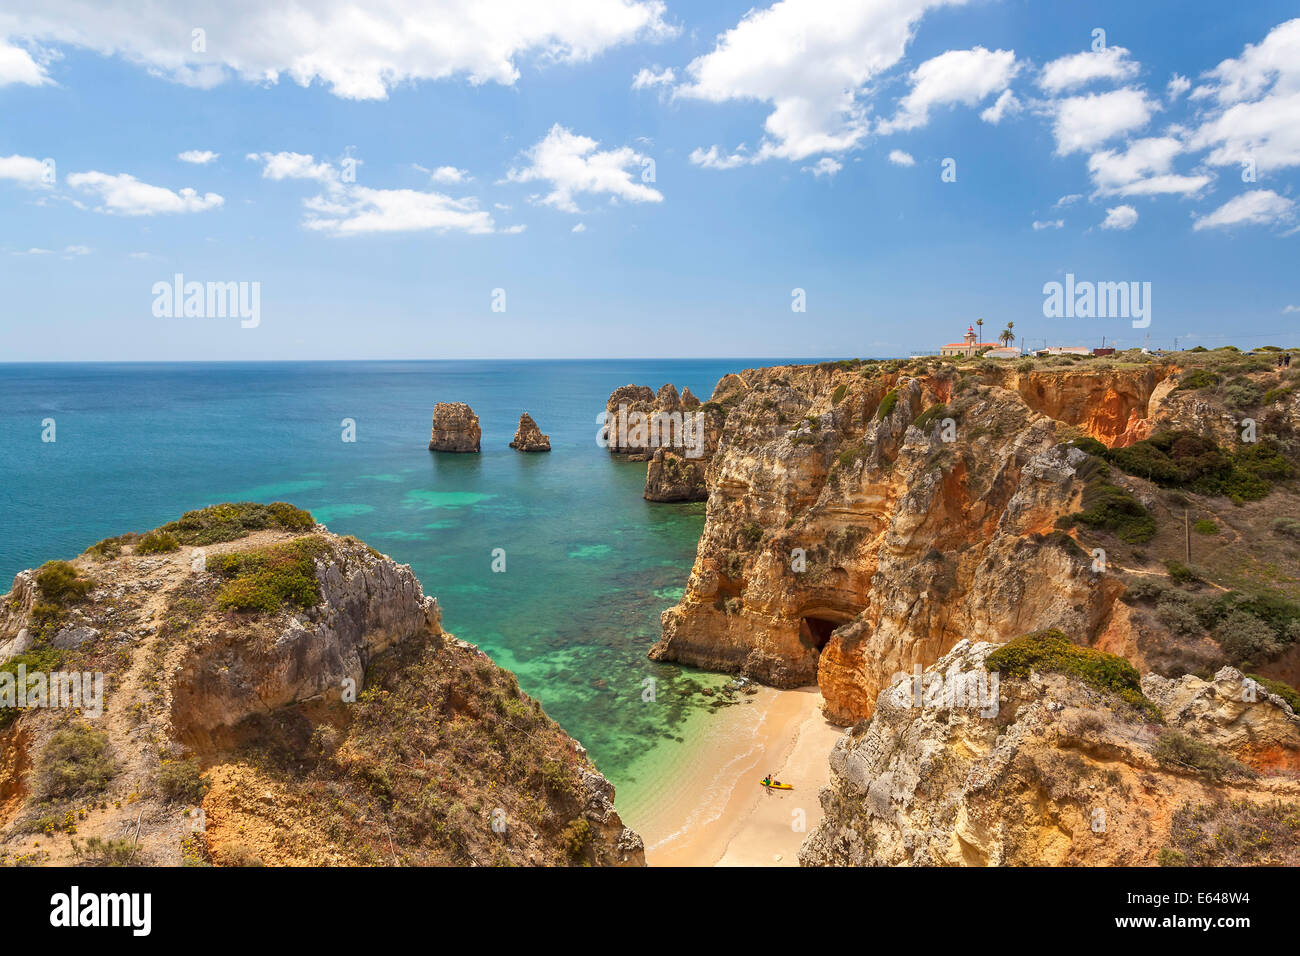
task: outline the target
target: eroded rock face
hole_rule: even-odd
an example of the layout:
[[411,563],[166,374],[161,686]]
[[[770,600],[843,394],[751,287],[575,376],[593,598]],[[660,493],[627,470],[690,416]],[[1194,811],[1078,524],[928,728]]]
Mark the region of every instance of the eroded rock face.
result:
[[[77,805],[81,836],[115,839],[143,818],[135,865],[180,865],[182,850],[219,865],[246,865],[251,857],[270,865],[645,865],[642,841],[618,817],[613,788],[574,741],[481,650],[442,631],[438,606],[410,570],[363,544],[308,523],[299,530],[262,529],[231,540],[149,556],[135,555],[133,535],[110,558],[83,554],[70,563],[90,589],[62,605],[59,626],[38,625],[34,575],[24,571],[0,602],[0,654],[35,649],[59,653],[61,670],[104,673],[101,712],[31,707],[0,723],[0,862],[77,863],[69,840],[44,841],[43,853],[31,854],[31,820]],[[115,765],[102,791],[72,800],[43,800],[38,772],[53,734],[64,728],[104,735]],[[244,585],[260,594],[277,593],[259,573],[270,565],[314,577],[319,599],[304,608],[296,598],[233,610],[221,600],[229,587]],[[185,760],[209,785],[200,797],[207,827],[196,839],[192,819],[162,784],[163,766]],[[375,825],[377,787],[385,793],[382,828]]]
[[429,449],[435,451],[465,453],[476,453],[480,451],[481,430],[478,418],[470,407],[464,403],[440,403],[435,404],[431,437]]
[[[1129,367],[1040,367],[1028,372],[987,363],[961,368],[939,363],[911,376],[892,363],[861,369],[850,362],[747,370],[720,380],[710,403],[726,415],[717,447],[704,472],[708,495],[707,520],[683,600],[663,614],[651,658],[743,673],[780,688],[819,683],[828,718],[845,726],[869,716],[892,674],[932,663],[963,639],[999,642],[1042,628],[1059,627],[1077,642],[1123,654],[1143,669],[1175,674],[1222,664],[1218,646],[1179,639],[1117,601],[1126,587],[1117,575],[1098,571],[1092,543],[1081,549],[1078,531],[1058,531],[1058,521],[1082,510],[1083,492],[1099,462],[1065,442],[1085,435],[1124,446],[1160,428],[1201,421],[1217,436],[1230,416],[1175,386],[1177,367],[1159,363]],[[689,487],[697,476],[677,476],[667,455],[651,464],[651,476],[663,488]],[[1111,469],[1111,480],[1151,504],[1160,489]]]
[[549,452],[551,447],[548,435],[543,434],[537,424],[528,413],[524,411],[521,415],[514,439],[510,443],[510,447],[525,452]]
[[[882,691],[872,717],[842,735],[831,755],[831,784],[819,795],[826,815],[800,850],[803,865],[1153,865],[1160,850],[1171,843],[1171,819],[1178,808],[1230,799],[1259,804],[1300,797],[1295,775],[1237,774],[1225,782],[1163,764],[1152,754],[1162,728],[1125,704],[1061,674],[1033,672],[1027,679],[1000,678],[995,716],[958,698],[918,707],[913,678],[901,678]],[[1300,753],[1300,722],[1282,699],[1263,693],[1244,703],[1242,674],[1226,667],[1210,683],[1191,676],[1173,682],[1148,676],[1142,683],[1171,726],[1191,732],[1206,745],[1257,768],[1265,768],[1277,753]],[[941,674],[950,687],[967,675],[988,680],[985,660],[995,644],[962,641],[925,671],[927,676]]]
[[438,640],[442,635],[437,599],[426,597],[410,568],[375,554],[358,542],[334,538],[330,559],[316,562],[323,602],[291,618],[273,641],[251,641],[238,629],[223,630],[196,644],[180,665],[171,702],[172,722],[178,739],[199,750],[227,741],[229,731],[255,713],[265,713],[326,694],[337,695],[349,680],[355,688],[363,687],[366,668],[375,657],[400,641],[423,636]]
[[717,447],[726,409],[715,400],[703,405],[686,387],[680,395],[670,382],[656,392],[645,386],[628,385],[615,390],[607,401],[605,438],[610,452],[635,461],[648,460],[644,497],[648,500],[662,502],[702,501],[707,498],[706,469]]

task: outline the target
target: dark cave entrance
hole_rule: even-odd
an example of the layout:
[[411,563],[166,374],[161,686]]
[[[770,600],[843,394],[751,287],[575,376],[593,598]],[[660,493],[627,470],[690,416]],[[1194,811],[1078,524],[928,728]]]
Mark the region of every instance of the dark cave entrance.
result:
[[801,619],[800,632],[801,641],[812,647],[819,653],[823,650],[830,638],[833,631],[844,622],[820,617],[806,616]]

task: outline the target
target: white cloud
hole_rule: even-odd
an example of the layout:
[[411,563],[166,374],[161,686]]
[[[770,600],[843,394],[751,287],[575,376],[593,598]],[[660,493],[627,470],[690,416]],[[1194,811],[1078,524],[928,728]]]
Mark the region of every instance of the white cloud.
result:
[[0,179],[11,180],[30,187],[45,185],[46,167],[42,161],[36,158],[20,156],[15,154],[8,157],[0,157]]
[[219,207],[224,203],[223,197],[211,192],[201,195],[192,188],[184,188],[178,191],[145,183],[128,174],[109,174],[97,171],[70,174],[66,180],[69,186],[90,193],[97,194],[102,204],[97,211],[106,213],[133,216],[200,212]]
[[658,72],[650,68],[642,68],[634,77],[632,84],[632,89],[639,90],[659,86],[669,86],[677,80],[673,68],[666,68]]
[[1059,198],[1054,205],[1055,208],[1063,208],[1072,204],[1083,198],[1082,194],[1067,194]]
[[528,227],[524,224],[515,224],[507,227],[500,231],[503,233],[512,235],[523,233]]
[[1016,115],[1023,109],[1021,102],[1010,89],[1003,91],[994,104],[982,111],[980,116],[983,121],[994,125],[999,124],[1003,118]]
[[1235,197],[1207,215],[1197,219],[1192,227],[1197,230],[1229,227],[1239,225],[1264,225],[1289,222],[1294,216],[1295,201],[1266,189],[1256,189]]
[[736,151],[728,155],[724,155],[715,144],[706,150],[701,147],[694,149],[689,156],[690,162],[707,169],[726,170],[757,161],[755,157],[749,154],[743,143]]
[[430,173],[431,179],[435,182],[445,184],[457,184],[465,182],[472,179],[467,170],[459,169],[453,166],[443,166],[436,169]]
[[575,213],[580,211],[574,199],[577,194],[607,195],[613,200],[636,202],[661,202],[663,195],[635,177],[650,160],[629,147],[598,151],[599,141],[576,134],[556,123],[545,137],[524,153],[530,165],[508,171],[507,180],[515,182],[547,181],[553,189],[540,201],[560,210]]
[[1135,208],[1129,205],[1120,205],[1107,210],[1107,214],[1101,225],[1102,229],[1118,230],[1122,231],[1130,229],[1137,223],[1139,217]]
[[[737,25],[720,36],[713,50],[688,64],[689,81],[677,87],[677,95],[718,103],[733,101],[769,103],[772,109],[764,124],[765,136],[751,161],[781,158],[799,162],[819,153],[840,153],[859,145],[868,133],[868,118],[860,97],[867,82],[900,61],[917,22],[928,9],[964,0],[895,0],[867,3],[844,0],[782,0],[765,9],[748,11]],[[740,165],[739,149],[727,156],[716,147],[692,153],[694,163],[714,169]]]
[[1287,314],[1296,313],[1300,312],[1300,306],[1289,304],[1282,310],[1282,314]]
[[1124,88],[1100,94],[1091,94],[1063,99],[1054,104],[1055,117],[1054,132],[1057,143],[1057,155],[1064,155],[1094,148],[1112,137],[1140,129],[1146,125],[1158,105],[1150,100],[1142,90]]
[[1031,224],[1034,231],[1040,231],[1048,229],[1059,229],[1063,227],[1064,223],[1064,219],[1042,221],[1036,220]]
[[840,162],[830,157],[823,157],[814,165],[802,167],[800,171],[807,172],[811,172],[815,178],[819,178],[823,176],[832,177],[843,168]]
[[201,165],[209,164],[214,161],[219,157],[218,153],[208,150],[190,150],[179,153],[177,157],[180,161],[192,164]]
[[84,245],[69,245],[64,249],[64,253],[69,256],[81,256],[90,254],[92,252],[91,248]]
[[[391,0],[381,4],[342,0],[265,0],[218,5],[201,0],[178,0],[140,5],[93,4],[77,0],[6,0],[0,19],[0,33],[91,49],[106,55],[117,55],[177,81],[207,88],[234,74],[255,83],[276,82],[283,75],[304,86],[320,80],[336,95],[348,99],[383,99],[396,84],[464,76],[474,83],[514,84],[520,73],[515,61],[526,57],[541,62],[582,62],[622,43],[672,36],[663,0],[577,0],[548,4],[503,0]],[[191,32],[197,25],[206,30],[206,52],[192,52]]]
[[51,82],[44,67],[38,63],[29,51],[9,43],[0,36],[0,87],[17,84],[33,86],[44,85]]
[[495,231],[491,214],[477,208],[477,199],[456,199],[442,194],[405,189],[387,190],[353,186],[336,190],[329,196],[317,196],[303,203],[309,212],[303,224],[307,228],[338,236],[435,230],[441,233],[452,230],[475,234],[486,234]]
[[1191,82],[1187,77],[1174,72],[1167,85],[1166,90],[1167,95],[1170,100],[1177,99],[1188,91],[1191,86]]
[[900,166],[911,167],[915,165],[915,159],[911,154],[899,149],[894,149],[888,154],[888,158],[891,163]]
[[992,94],[1005,89],[1018,70],[1014,51],[1006,50],[991,51],[978,46],[968,50],[949,50],[924,62],[910,74],[912,89],[901,101],[898,113],[893,119],[878,124],[878,132],[885,133],[918,128],[927,124],[931,107],[957,104],[974,106]]
[[1099,194],[1128,196],[1170,194],[1194,195],[1210,183],[1211,177],[1204,175],[1180,175],[1172,172],[1172,160],[1183,151],[1183,144],[1173,136],[1141,138],[1130,143],[1124,152],[1108,150],[1093,154],[1088,161],[1089,172]]
[[1125,82],[1136,75],[1139,68],[1137,63],[1129,59],[1129,51],[1123,47],[1111,46],[1098,51],[1083,52],[1062,57],[1047,64],[1041,71],[1038,82],[1040,87],[1050,93],[1055,94],[1102,79],[1117,82]]
[[1257,45],[1247,45],[1239,58],[1225,60],[1207,74],[1209,82],[1192,93],[1197,99],[1213,99],[1216,104],[1192,138],[1193,147],[1212,149],[1206,161],[1213,165],[1234,165],[1253,162],[1258,173],[1300,165],[1300,17],[1277,26]]
[[580,222],[572,227],[571,232],[576,233],[581,233],[586,231],[586,227],[585,224]]
[[305,179],[326,183],[337,182],[339,172],[328,162],[316,162],[311,154],[303,154],[283,151],[275,153],[247,153],[246,158],[263,164],[262,177],[270,180]]

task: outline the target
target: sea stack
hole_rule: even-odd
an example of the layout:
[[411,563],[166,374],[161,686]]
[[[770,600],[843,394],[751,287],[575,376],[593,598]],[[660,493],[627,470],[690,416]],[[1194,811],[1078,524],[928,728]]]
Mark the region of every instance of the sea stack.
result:
[[458,402],[450,403],[440,403],[435,404],[429,450],[434,451],[466,453],[478,453],[480,449],[481,430],[477,416],[467,404]]
[[538,425],[526,411],[521,415],[514,439],[510,443],[510,447],[525,452],[549,452],[551,448],[548,435],[542,434]]

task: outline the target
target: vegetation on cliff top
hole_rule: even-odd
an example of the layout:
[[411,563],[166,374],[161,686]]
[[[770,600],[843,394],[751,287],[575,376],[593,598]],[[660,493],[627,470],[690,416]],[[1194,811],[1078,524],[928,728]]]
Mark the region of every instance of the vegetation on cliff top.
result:
[[1060,630],[1053,628],[1032,633],[1011,640],[989,655],[986,660],[986,668],[1010,677],[1027,678],[1032,671],[1061,673],[1076,679],[1098,691],[1115,695],[1151,719],[1159,722],[1163,720],[1158,708],[1142,693],[1139,672],[1129,661],[1122,657],[1075,644]]
[[1176,430],[1162,432],[1123,448],[1107,449],[1105,458],[1129,474],[1145,478],[1165,487],[1182,488],[1208,495],[1222,495],[1238,501],[1258,500],[1266,496],[1275,482],[1292,476],[1295,470],[1275,442],[1267,438],[1229,450],[1222,449],[1213,439],[1189,431]]
[[265,505],[252,502],[218,504],[186,513],[178,520],[164,525],[156,530],[173,535],[183,545],[202,545],[240,539],[255,531],[267,529],[295,532],[308,531],[314,527],[315,520],[310,513],[285,502],[275,502]]
[[274,612],[287,605],[305,609],[317,605],[322,598],[316,574],[316,560],[329,554],[329,546],[323,538],[312,536],[260,549],[210,556],[207,560],[207,569],[225,579],[217,595],[216,605],[219,610]]
[[1300,865],[1300,805],[1285,802],[1255,803],[1242,799],[1203,804],[1186,804],[1176,811],[1171,821],[1170,838],[1172,844],[1159,852],[1158,863],[1163,866]]

